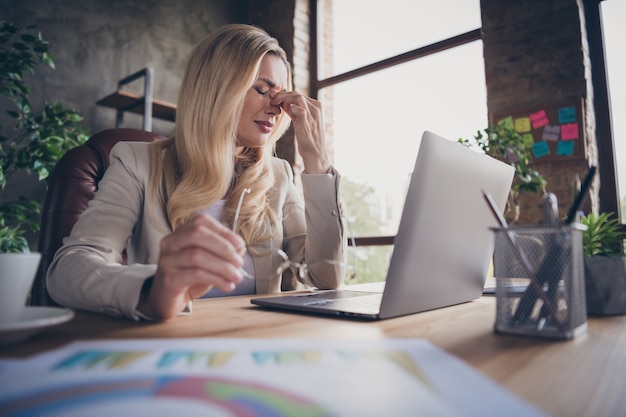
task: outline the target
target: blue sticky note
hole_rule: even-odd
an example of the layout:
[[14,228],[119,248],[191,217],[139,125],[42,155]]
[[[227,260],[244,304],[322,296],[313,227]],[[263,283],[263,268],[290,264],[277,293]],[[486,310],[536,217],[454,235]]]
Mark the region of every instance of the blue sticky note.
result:
[[541,141],[534,143],[532,148],[533,154],[535,158],[539,158],[550,154],[550,152],[548,144],[546,141]]
[[557,144],[556,154],[562,156],[572,156],[574,152],[575,142],[576,141],[570,140],[567,140],[563,141],[559,141]]
[[572,106],[568,107],[558,108],[558,116],[559,122],[560,124],[567,123],[571,123],[576,121],[575,106]]

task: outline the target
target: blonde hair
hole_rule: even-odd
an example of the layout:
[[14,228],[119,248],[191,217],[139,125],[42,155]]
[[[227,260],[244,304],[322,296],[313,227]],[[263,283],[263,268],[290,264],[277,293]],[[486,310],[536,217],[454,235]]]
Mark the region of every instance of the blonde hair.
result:
[[283,111],[279,117],[267,144],[260,148],[246,148],[239,155],[235,155],[237,132],[246,94],[256,79],[262,59],[267,53],[280,57],[286,65],[288,76],[286,88],[291,89],[292,75],[286,54],[275,39],[258,27],[240,24],[226,25],[211,34],[194,48],[190,56],[181,86],[177,103],[175,132],[172,137],[152,144],[151,189],[160,206],[165,207],[166,215],[173,230],[185,223],[193,214],[222,199],[226,199],[222,222],[231,227],[240,194],[247,187],[251,192],[245,196],[239,217],[237,229],[248,245],[270,236],[276,217],[269,205],[274,179],[271,162],[276,142],[288,128],[290,121]]

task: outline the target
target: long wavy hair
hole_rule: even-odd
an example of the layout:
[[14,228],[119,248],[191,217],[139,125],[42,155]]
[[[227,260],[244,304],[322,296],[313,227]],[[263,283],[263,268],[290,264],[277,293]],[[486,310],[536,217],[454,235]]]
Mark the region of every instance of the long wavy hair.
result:
[[186,68],[177,101],[176,124],[173,137],[152,143],[151,191],[157,200],[155,207],[163,207],[173,230],[185,223],[193,214],[222,199],[226,200],[222,222],[232,228],[237,204],[244,189],[250,188],[250,193],[245,196],[238,220],[237,231],[248,244],[267,238],[271,233],[277,217],[269,205],[274,182],[274,177],[270,162],[277,141],[289,127],[290,119],[282,112],[266,145],[259,148],[246,148],[236,156],[237,132],[246,94],[256,79],[262,59],[267,53],[280,57],[286,65],[288,76],[286,89],[292,88],[292,71],[285,52],[274,38],[258,27],[240,24],[226,25],[211,34],[193,49]]

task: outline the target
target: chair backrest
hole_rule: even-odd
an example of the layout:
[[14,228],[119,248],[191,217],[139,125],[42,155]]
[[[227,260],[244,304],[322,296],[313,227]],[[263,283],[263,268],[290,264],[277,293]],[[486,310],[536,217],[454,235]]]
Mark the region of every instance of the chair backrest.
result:
[[119,141],[138,141],[151,142],[164,137],[155,133],[140,130],[124,128],[116,128],[103,131],[94,135],[83,144],[66,152],[56,165],[49,178],[47,191],[42,211],[38,250],[42,256],[38,271],[33,284],[30,305],[57,305],[49,296],[46,287],[46,273],[55,253],[62,246],[63,238],[69,235],[79,216],[85,209],[97,190],[99,182],[109,164],[109,155],[112,147]]

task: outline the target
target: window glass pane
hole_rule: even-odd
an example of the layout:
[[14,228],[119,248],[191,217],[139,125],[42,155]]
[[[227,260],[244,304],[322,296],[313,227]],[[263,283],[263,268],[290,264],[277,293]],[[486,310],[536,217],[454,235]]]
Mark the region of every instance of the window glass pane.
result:
[[626,114],[626,77],[626,49],[623,44],[626,31],[624,24],[626,20],[626,1],[620,0],[605,0],[601,4],[607,66],[612,118],[613,132],[617,170],[618,189],[621,202],[621,217],[622,223],[626,223],[626,118],[622,116]]
[[320,97],[331,109],[335,165],[342,175],[342,190],[352,222],[352,232],[357,236],[396,235],[410,174],[413,168],[421,136],[424,130],[429,130],[454,141],[461,137],[468,138],[487,125],[486,93],[481,41],[476,41],[469,44],[361,77],[322,90]]
[[[347,204],[350,236],[396,235],[409,180],[423,131],[429,130],[454,141],[461,137],[468,138],[487,126],[486,94],[482,42],[477,41],[469,44],[373,73],[323,89],[318,96],[325,103],[328,139],[333,152],[334,163],[342,175],[341,193]],[[389,0],[384,2],[369,0],[319,0],[322,32],[319,37],[320,52],[319,57],[321,79],[342,73],[479,28],[481,24],[479,0]],[[359,246],[356,252],[357,276],[355,282],[381,281],[385,279],[392,246]]]
[[323,78],[335,75],[421,47],[479,28],[481,24],[479,0],[348,0],[320,1],[323,14],[332,16],[332,40],[333,46],[332,63],[323,64],[319,71]]

